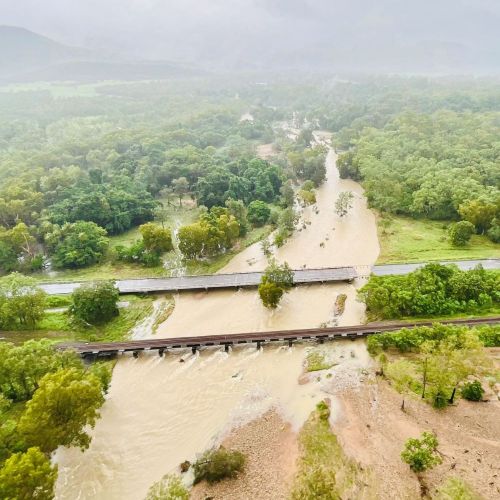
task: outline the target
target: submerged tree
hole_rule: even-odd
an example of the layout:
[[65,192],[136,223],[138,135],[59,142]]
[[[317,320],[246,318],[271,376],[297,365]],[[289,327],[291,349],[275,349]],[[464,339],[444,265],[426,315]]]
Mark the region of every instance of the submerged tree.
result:
[[353,193],[350,191],[344,191],[339,193],[338,197],[335,203],[335,211],[338,216],[342,218],[348,214],[353,205],[352,204],[354,197]]
[[286,262],[280,266],[274,260],[266,269],[261,279],[261,283],[258,288],[259,294],[263,304],[265,307],[275,309],[278,305],[284,293],[290,289],[293,285],[293,272]]

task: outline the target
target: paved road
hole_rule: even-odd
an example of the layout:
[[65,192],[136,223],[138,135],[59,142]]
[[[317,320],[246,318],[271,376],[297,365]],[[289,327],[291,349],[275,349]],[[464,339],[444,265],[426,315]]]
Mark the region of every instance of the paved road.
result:
[[[426,264],[424,263],[413,263],[409,264],[398,264],[378,265],[373,267],[373,274],[380,276],[394,274],[407,274]],[[470,270],[480,264],[486,269],[490,270],[495,269],[500,269],[500,259],[485,259],[483,260],[450,261],[443,261],[442,264],[455,264],[462,270]]]
[[[251,287],[259,286],[262,273],[258,272],[246,273],[223,274],[196,276],[188,276],[172,278],[152,278],[119,280],[115,281],[121,293],[174,292],[180,291]],[[407,274],[424,265],[424,263],[413,263],[409,264],[400,264],[380,265],[372,267],[368,266],[358,266],[354,267],[294,270],[294,280],[296,284],[318,283],[325,282],[348,281],[358,276],[367,276],[373,273],[380,276],[392,274]],[[480,263],[486,269],[500,269],[500,259],[489,259],[485,260],[454,261],[456,262],[444,261],[445,265],[453,263],[463,270],[471,269]],[[75,282],[69,283],[61,283],[53,282],[40,285],[49,295],[69,294],[82,283]]]

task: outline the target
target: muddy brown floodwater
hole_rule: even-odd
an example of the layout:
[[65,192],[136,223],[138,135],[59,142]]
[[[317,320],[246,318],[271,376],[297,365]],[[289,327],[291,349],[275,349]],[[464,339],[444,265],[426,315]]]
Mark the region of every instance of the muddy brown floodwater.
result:
[[[299,429],[318,400],[334,393],[336,381],[354,380],[370,362],[364,342],[339,342],[323,346],[330,357],[337,359],[338,374],[331,379],[303,385],[297,384],[310,344],[298,344],[291,348],[266,346],[261,352],[249,347],[238,348],[228,354],[216,349],[208,349],[193,356],[189,353],[170,354],[162,358],[147,353],[138,359],[124,356],[116,365],[110,390],[99,421],[93,431],[91,447],[83,453],[76,449],[60,448],[53,459],[60,466],[56,491],[58,499],[134,499],[141,500],[152,483],[173,470],[184,460],[192,460],[207,447],[218,444],[231,429],[254,419],[272,408],[277,408],[294,429]],[[268,311],[261,305],[256,290],[225,291],[204,293],[186,293],[178,295],[173,313],[158,329],[157,335],[162,337],[313,327],[323,324],[360,324],[364,319],[364,307],[356,298],[356,290],[363,282],[359,280],[352,284],[314,285],[294,288],[285,297],[276,311]],[[303,209],[300,228],[275,255],[278,261],[286,261],[294,268],[331,267],[345,265],[372,265],[379,254],[375,216],[367,207],[361,186],[351,181],[339,179],[334,151],[330,149],[327,158],[327,180],[317,192],[317,205]],[[221,272],[240,272],[265,269],[267,262],[257,243],[237,255]],[[353,209],[342,221],[334,214],[334,202],[339,192],[346,189],[356,194]],[[345,312],[338,318],[334,318],[334,302],[339,293],[347,294]],[[315,133],[318,141],[328,140],[327,134]]]

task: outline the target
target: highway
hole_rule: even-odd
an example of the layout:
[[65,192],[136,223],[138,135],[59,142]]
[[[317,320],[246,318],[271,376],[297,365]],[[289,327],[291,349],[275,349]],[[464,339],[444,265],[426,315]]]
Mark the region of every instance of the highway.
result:
[[[121,294],[158,292],[173,293],[180,291],[190,291],[234,288],[257,287],[263,273],[257,272],[249,273],[221,274],[164,278],[146,278],[117,280],[116,284]],[[350,281],[357,277],[368,276],[372,273],[378,276],[394,274],[398,275],[407,274],[426,264],[424,263],[403,263],[401,264],[394,264],[370,266],[357,266],[337,268],[313,269],[302,269],[294,271],[294,282],[299,285],[304,284]],[[82,284],[81,282],[46,282],[39,286],[50,295],[69,294],[76,288]],[[463,270],[469,270],[480,264],[486,269],[500,269],[500,259],[486,259],[484,260],[450,261],[441,262],[445,264],[454,264]]]

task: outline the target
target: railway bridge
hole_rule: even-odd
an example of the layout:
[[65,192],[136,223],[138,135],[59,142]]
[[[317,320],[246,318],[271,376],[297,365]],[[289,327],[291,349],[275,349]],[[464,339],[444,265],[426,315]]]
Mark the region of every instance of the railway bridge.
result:
[[[321,343],[329,340],[362,338],[370,335],[399,330],[403,328],[414,328],[422,326],[431,326],[436,322],[428,321],[422,322],[403,322],[375,323],[363,325],[278,331],[239,333],[233,334],[167,338],[156,338],[115,342],[75,343],[59,344],[56,348],[66,350],[74,350],[84,358],[108,357],[130,352],[136,357],[143,351],[157,351],[161,357],[169,350],[181,348],[189,348],[194,352],[203,347],[219,346],[228,351],[230,347],[245,344],[255,345],[259,350],[262,345],[267,343],[286,342],[290,347],[295,341],[315,340]],[[453,325],[464,325],[468,326],[496,324],[500,323],[500,316],[480,318],[445,320],[438,323]]]

